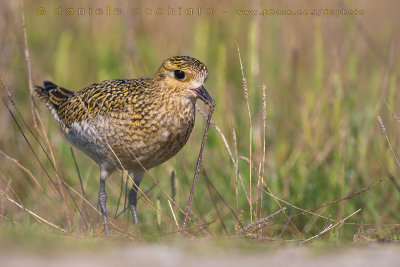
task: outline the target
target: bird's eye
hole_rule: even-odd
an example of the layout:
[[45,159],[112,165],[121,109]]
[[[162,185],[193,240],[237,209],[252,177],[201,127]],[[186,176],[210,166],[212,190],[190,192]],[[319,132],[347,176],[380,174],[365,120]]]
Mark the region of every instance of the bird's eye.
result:
[[180,70],[174,70],[174,75],[176,79],[181,80],[185,78],[185,72],[184,72]]

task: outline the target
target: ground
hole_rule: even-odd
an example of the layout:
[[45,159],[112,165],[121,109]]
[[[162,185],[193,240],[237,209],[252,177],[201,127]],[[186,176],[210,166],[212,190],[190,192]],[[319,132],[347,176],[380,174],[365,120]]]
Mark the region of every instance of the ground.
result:
[[[82,252],[60,251],[52,253],[41,252],[37,253],[0,252],[1,266],[72,266],[76,267],[105,266],[120,266],[124,265],[131,266],[217,266],[293,266],[400,266],[400,247],[393,244],[372,244],[357,246],[344,246],[332,248],[312,248],[304,246],[298,246],[273,249],[259,250],[253,252],[229,249],[225,250],[218,249],[214,250],[196,247],[196,244],[192,243],[187,246],[177,245],[145,245],[141,244],[118,247],[114,247],[100,251]],[[205,244],[198,244],[201,247]]]

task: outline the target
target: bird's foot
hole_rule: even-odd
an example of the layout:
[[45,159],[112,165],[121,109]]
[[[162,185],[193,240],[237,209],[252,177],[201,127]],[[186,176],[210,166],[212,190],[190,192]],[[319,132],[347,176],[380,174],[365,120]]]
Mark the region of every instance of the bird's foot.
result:
[[140,234],[139,224],[138,219],[136,208],[136,205],[130,205],[130,207],[132,214],[133,221],[138,234]]

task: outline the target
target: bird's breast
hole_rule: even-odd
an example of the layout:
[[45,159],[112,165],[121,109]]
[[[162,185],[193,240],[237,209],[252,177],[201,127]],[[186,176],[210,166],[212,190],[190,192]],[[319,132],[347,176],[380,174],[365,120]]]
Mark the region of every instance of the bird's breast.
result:
[[163,106],[157,116],[156,122],[157,121],[159,126],[155,138],[160,138],[160,142],[164,143],[167,149],[171,149],[175,151],[174,147],[177,146],[179,147],[178,152],[186,142],[189,137],[194,125],[195,119],[195,107],[193,101],[189,100],[177,101],[173,102],[171,105]]
[[[119,151],[124,151],[122,154],[134,153],[140,156],[140,161],[147,169],[158,165],[164,162],[179,152],[186,143],[192,131],[195,121],[195,106],[193,101],[189,100],[177,100],[173,99],[168,101],[163,101],[163,105],[149,105],[144,108],[140,115],[133,113],[128,122],[125,120],[116,120],[114,124],[121,124],[116,128],[124,128],[128,130],[121,131],[124,138],[120,139],[124,142],[118,142],[114,146]],[[131,125],[127,129],[126,124]]]
[[118,157],[114,162],[121,162],[127,170],[132,170],[141,168],[137,161],[138,159],[143,166],[149,169],[158,165],[169,159],[179,152],[186,143],[192,131],[195,121],[195,103],[190,100],[173,100],[169,102],[164,101],[162,105],[151,103],[141,107],[140,112],[133,110],[128,110],[124,112],[110,113],[106,115],[99,115],[89,120],[74,123],[69,127],[69,131],[65,132],[67,139],[73,144],[85,152],[98,163],[109,162],[111,158]]

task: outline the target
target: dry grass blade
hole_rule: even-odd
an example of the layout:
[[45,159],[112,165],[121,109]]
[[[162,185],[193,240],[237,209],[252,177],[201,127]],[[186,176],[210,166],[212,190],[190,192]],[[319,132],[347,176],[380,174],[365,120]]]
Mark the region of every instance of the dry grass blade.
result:
[[339,225],[342,224],[348,219],[354,215],[361,211],[361,209],[358,209],[358,210],[349,215],[335,224],[333,225],[331,224],[322,231],[316,235],[312,237],[307,239],[300,242],[299,243],[299,244],[303,244],[309,241],[319,237],[323,234],[329,231]]
[[[31,108],[33,121],[33,125],[37,132],[40,133],[40,131],[36,121],[36,117],[40,124],[41,128],[46,144],[48,147],[53,167],[55,168],[57,175],[57,179],[59,187],[59,192],[65,202],[64,187],[64,182],[58,174],[59,173],[57,167],[53,151],[52,150],[50,142],[48,138],[45,130],[44,125],[40,117],[37,109],[34,104],[33,93],[34,87],[33,89],[32,73],[30,56],[27,38],[26,26],[25,21],[24,11],[22,11],[22,26],[24,41],[24,52],[26,64],[27,64],[29,89],[31,97]],[[72,226],[72,222],[71,215],[73,213],[67,202],[66,204],[69,209],[67,215],[67,220],[70,227]]]
[[[249,133],[249,159],[251,163],[252,155],[252,121],[250,108],[248,96],[248,87],[246,78],[244,74],[244,71],[239,47],[237,41],[236,43],[240,65],[242,77],[242,82],[243,86],[244,94],[246,101],[249,119],[250,126]],[[250,216],[251,222],[253,219],[253,215],[252,210],[253,212],[252,201],[252,168],[249,168],[249,196],[250,194],[249,201],[251,206],[250,209]],[[255,218],[257,218],[256,214],[255,213]]]
[[[24,124],[33,136],[40,146],[42,150],[48,159],[51,165],[55,172],[57,177],[59,177],[63,184],[68,190],[67,191],[70,195],[71,198],[79,213],[82,217],[83,221],[87,227],[88,225],[82,212],[76,202],[71,192],[79,196],[82,200],[99,214],[101,213],[83,196],[73,188],[66,183],[61,178],[58,172],[46,151],[32,131],[28,126],[15,104],[15,102],[7,88],[3,83],[4,87],[7,91],[8,96],[10,101],[13,105],[17,112],[21,118]],[[72,209],[69,204],[60,192],[54,181],[42,163],[39,159],[31,144],[27,138],[25,134],[13,113],[8,105],[6,100],[3,97],[3,102],[5,105],[11,116],[28,145],[34,156],[36,160],[39,164],[41,168],[45,173],[51,183],[55,189],[61,196],[68,209]],[[119,230],[115,225],[111,223],[114,228],[123,233],[123,231]],[[69,215],[67,212],[67,220]],[[131,234],[125,233],[129,235]]]
[[[154,204],[137,185],[136,187],[136,191],[139,195],[139,192],[144,198],[145,203],[146,203],[159,214],[164,218],[165,218],[167,222],[173,225],[175,224],[170,220],[168,216],[163,213],[162,212],[157,206],[157,204]],[[106,144],[111,152],[112,152],[114,157],[117,159],[119,166],[121,166],[123,172],[125,172],[129,178],[130,179],[131,179],[127,171],[123,166],[120,160],[113,149],[112,148],[106,140]],[[147,172],[147,169],[145,169],[136,156],[131,152],[131,153],[146,172]],[[136,183],[133,180],[132,178],[132,183]]]
[[262,97],[263,109],[263,133],[262,137],[263,143],[263,151],[261,167],[259,178],[258,188],[257,193],[258,191],[257,200],[259,194],[260,198],[260,210],[259,217],[262,217],[263,204],[263,200],[262,187],[264,182],[265,168],[266,148],[266,126],[267,116],[266,95],[266,87],[264,84],[262,87],[262,93],[263,99]]
[[126,206],[127,192],[127,181],[125,181],[125,186],[126,190],[125,191],[124,204],[121,212],[119,214],[118,212],[119,206],[121,201],[122,195],[124,191],[124,176],[125,172],[122,172],[121,178],[120,193],[119,197],[118,198],[117,206],[115,211],[114,218],[115,219],[121,214],[125,212],[127,208]]
[[248,225],[241,229],[236,233],[239,233],[244,232],[255,226],[259,225],[269,220],[274,217],[275,217],[282,212],[286,210],[286,207],[283,207],[272,214],[268,216],[258,220]]
[[347,200],[353,198],[358,195],[364,192],[369,190],[374,187],[378,184],[384,181],[387,178],[383,178],[379,179],[373,183],[355,192],[352,192],[350,193],[345,197],[341,199],[323,205],[318,208],[319,209],[328,205],[342,201]]
[[315,213],[313,212],[327,206],[346,200],[353,198],[358,195],[369,190],[385,180],[385,178],[381,178],[373,183],[357,191],[349,193],[348,195],[340,199],[327,203],[324,204],[312,209],[308,210],[303,209],[292,204],[277,197],[272,194],[271,194],[263,189],[264,192],[268,195],[274,198],[279,201],[284,203],[289,206],[301,211],[303,211],[301,213],[291,216],[290,219],[294,217],[295,217],[308,213],[333,222],[337,222],[337,220]]
[[41,217],[35,213],[30,210],[26,208],[22,205],[18,203],[12,199],[4,192],[0,189],[0,194],[6,199],[10,202],[17,206],[31,215],[36,219],[39,221],[44,223],[63,232],[67,232],[67,230],[66,230],[61,227],[56,225]]
[[[236,215],[240,214],[239,213],[239,207],[238,182],[239,169],[238,166],[238,156],[237,143],[237,139],[235,130],[233,128],[232,133],[232,135],[234,143],[235,153],[235,159],[232,158],[233,164],[234,162],[235,172],[235,191],[236,209]],[[244,187],[244,192],[246,192]]]
[[202,170],[204,175],[207,181],[207,184],[211,186],[211,187],[218,196],[220,199],[230,211],[232,213],[240,227],[243,228],[243,226],[240,220],[240,219],[233,209],[227,202],[223,197],[221,194],[215,187],[209,178],[206,170],[203,165]]
[[[45,172],[51,183],[58,193],[59,193],[67,207],[68,210],[71,210],[71,208],[64,196],[65,195],[61,194],[60,190],[56,185],[51,176],[44,166],[40,161],[39,157],[37,155],[28,139],[17,120],[7,103],[5,99],[3,97],[3,103],[4,103],[12,118],[16,124],[24,139],[27,143],[29,148],[32,152],[36,160],[39,164],[40,165],[42,170]],[[46,152],[42,146],[44,153],[48,156]],[[8,97],[11,97],[10,93]],[[56,172],[57,176],[58,176],[57,170]],[[13,107],[16,108],[16,106]],[[18,114],[20,114],[19,111]],[[25,126],[27,126],[26,123]],[[71,226],[70,222],[69,223]]]
[[43,188],[40,184],[36,177],[32,174],[32,172],[22,165],[17,159],[13,158],[5,153],[1,150],[0,149],[0,154],[4,155],[2,156],[4,157],[15,164],[15,165],[27,174],[31,178],[35,185],[39,188],[41,192],[45,193],[44,189]]
[[24,41],[24,50],[25,60],[27,65],[28,77],[28,81],[31,98],[31,108],[34,125],[35,129],[39,130],[38,129],[37,124],[35,118],[34,109],[35,109],[34,105],[33,96],[33,90],[32,74],[30,56],[28,46],[26,28],[24,12],[22,12],[22,25]]
[[175,213],[171,204],[170,200],[167,200],[172,214],[176,225],[178,228],[179,229],[180,229],[179,225],[177,221]]
[[[129,175],[125,172],[127,171],[123,171],[121,176],[121,180],[120,195],[118,200],[117,207],[114,217],[114,219],[115,219],[125,212],[128,208],[126,204],[127,202],[127,196],[126,192],[128,191],[128,183]],[[121,195],[122,197],[123,187],[124,181],[125,181],[125,193],[123,209],[118,213],[118,211],[120,203]],[[146,196],[156,187],[159,182],[159,180],[158,179],[157,183],[153,183],[153,185],[142,194],[145,196]],[[138,195],[138,200],[142,198],[142,195]],[[125,180],[124,180],[124,177],[128,177]]]
[[391,174],[388,175],[389,178],[392,182],[398,191],[400,192],[400,186],[395,177]]
[[380,116],[377,117],[377,118],[381,128],[383,134],[384,134],[390,149],[393,156],[396,162],[398,167],[400,167],[400,163],[394,151],[389,138],[387,134],[387,131]]
[[211,200],[211,201],[213,205],[219,221],[220,221],[222,227],[224,231],[228,237],[230,236],[228,232],[226,227],[219,210],[217,206],[217,204],[214,195],[212,193],[211,189],[211,185],[209,179],[207,179],[207,187]]
[[0,218],[3,220],[0,220],[1,223],[4,223],[6,221],[9,223],[17,224],[17,225],[19,224],[15,221],[10,219],[10,218],[3,216],[5,215],[0,214]]
[[[3,85],[2,89],[5,89],[10,102],[13,106],[16,112],[19,116],[23,124],[31,135],[33,136],[35,140],[39,145],[48,160],[56,175],[57,181],[62,183],[62,188],[61,186],[57,186],[55,182],[52,178],[50,174],[44,166],[40,160],[37,154],[34,150],[25,133],[17,119],[11,109],[8,105],[6,99],[2,98],[4,104],[18,128],[32,153],[46,175],[49,179],[52,185],[61,197],[68,213],[66,213],[68,225],[72,228],[71,214],[73,214],[73,211],[70,205],[65,196],[61,191],[64,186],[68,189],[72,188],[62,179],[56,166],[50,156],[45,149],[37,137],[30,128],[24,119],[22,115],[17,107],[13,98],[7,87],[3,81]],[[81,215],[86,226],[88,225],[82,213],[73,196],[69,190],[66,190],[69,196]]]
[[[272,197],[273,197],[276,203],[279,207],[280,208],[282,208],[282,205],[279,203],[282,202],[290,206],[294,207],[298,209],[303,210],[303,209],[295,207],[295,206],[285,201],[284,201],[277,197],[272,194],[272,192],[269,187],[265,181],[263,181],[263,185],[267,188],[268,192],[263,188],[261,190]],[[290,225],[295,229],[296,233],[302,237],[304,236],[302,232],[300,232],[300,231],[294,223],[290,220]],[[287,219],[289,219],[289,217],[285,212]]]
[[390,65],[389,60],[384,52],[380,49],[375,40],[371,36],[361,21],[356,21],[357,25],[357,27],[359,31],[365,40],[367,44],[375,53],[376,58],[382,62],[386,69],[389,65]]
[[396,123],[400,124],[400,119],[398,115],[392,110],[388,104],[388,103],[385,102],[385,103],[387,107],[391,113],[396,122]]
[[174,201],[175,200],[176,192],[176,187],[175,176],[175,172],[173,171],[172,170],[170,178],[171,192],[171,197]]
[[[238,194],[237,181],[237,177],[239,177],[243,191],[253,214],[255,217],[255,211],[252,206],[249,196],[244,184],[243,179],[240,173],[239,174],[238,161],[238,155],[237,150],[236,135],[234,129],[233,131],[233,135],[235,150],[235,158],[234,158],[231,150],[227,142],[226,138],[218,126],[211,120],[210,124],[217,132],[221,137],[224,143],[233,164],[234,164],[235,170],[235,174],[236,182],[235,186],[236,190],[236,206],[237,210],[236,211],[236,216],[238,213]],[[203,110],[197,106],[197,109],[202,116],[207,120],[207,116]]]
[[70,147],[71,154],[73,158],[74,163],[78,176],[82,192],[82,195],[85,196],[85,194],[82,180],[80,172],[77,161],[76,160],[75,155],[73,151],[73,149],[74,148]]
[[[230,157],[233,163],[235,162],[232,152],[228,144],[227,140],[225,136],[222,132],[220,128],[215,123],[212,119],[210,122],[210,124],[217,132],[221,137],[223,142]],[[203,116],[203,118],[207,120],[208,115],[197,105],[196,104],[196,108],[199,113]]]
[[[40,118],[39,114],[35,106],[33,97],[33,93],[34,87],[33,89],[32,75],[31,62],[28,44],[26,27],[24,11],[24,7],[22,7],[22,16],[21,14],[22,25],[24,44],[24,54],[27,67],[28,75],[28,81],[31,98],[31,109],[33,121],[33,125],[37,132],[40,133],[40,131],[37,123],[36,118],[38,119],[41,126],[42,131],[46,141],[46,145],[47,145],[49,149],[53,167],[56,169],[56,173],[58,173],[55,159],[49,140],[45,131],[43,123]],[[64,182],[58,174],[57,179],[59,187],[58,191],[61,195],[63,200],[68,208],[67,217],[67,221],[70,227],[72,227],[72,223],[71,214],[73,213],[66,200],[64,193]],[[12,104],[15,106],[15,103]]]
[[[19,204],[22,204],[22,201],[16,193],[11,184],[12,184],[12,179],[7,180],[3,174],[1,173],[0,175],[3,181],[6,182],[7,185],[5,189],[5,193],[8,194],[10,190],[17,199]],[[2,206],[1,209],[2,209],[1,211],[4,215],[4,206]]]
[[194,193],[194,189],[196,184],[198,174],[199,174],[202,157],[205,144],[205,143],[207,136],[212,115],[215,107],[213,104],[209,104],[209,114],[207,119],[204,133],[197,162],[191,190],[189,196],[184,217],[184,221],[182,227],[182,231],[185,231],[187,221],[189,214],[190,207]]
[[239,156],[238,158],[248,163],[250,168],[252,168],[256,173],[259,172],[260,169],[256,169],[258,168],[250,161],[250,159],[244,156]]
[[286,230],[288,226],[292,219],[292,217],[289,217],[287,220],[286,224],[285,225],[278,236],[278,238],[280,238]]

